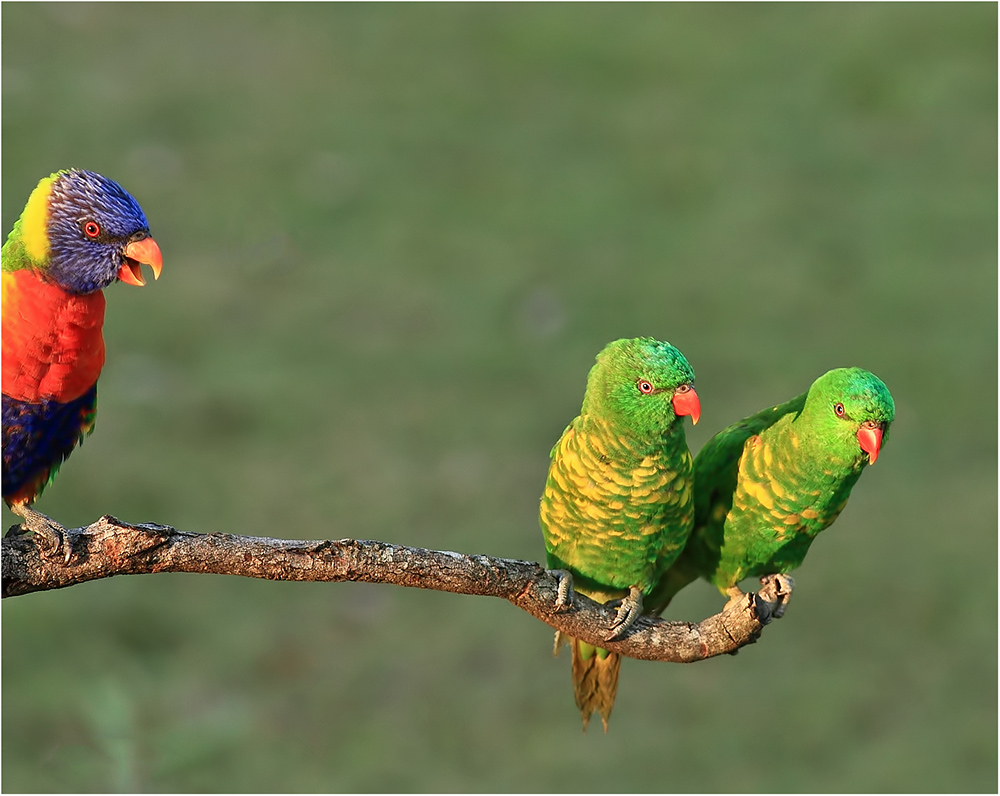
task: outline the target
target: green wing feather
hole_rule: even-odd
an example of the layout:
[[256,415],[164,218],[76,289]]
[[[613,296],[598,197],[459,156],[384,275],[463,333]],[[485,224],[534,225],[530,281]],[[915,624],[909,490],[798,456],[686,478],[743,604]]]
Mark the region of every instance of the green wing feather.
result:
[[661,614],[676,593],[699,577],[716,570],[720,561],[725,520],[731,508],[737,489],[740,462],[748,441],[770,428],[786,417],[794,417],[802,410],[806,397],[804,393],[788,401],[753,414],[720,431],[704,446],[694,461],[694,530],[683,552],[677,561],[663,576],[654,589],[649,601],[651,613]]
[[739,464],[747,441],[772,426],[786,416],[799,414],[804,404],[806,392],[784,403],[758,412],[728,427],[714,436],[699,453],[694,462],[695,496],[695,527],[708,523],[710,517],[724,507],[727,512],[736,488]]

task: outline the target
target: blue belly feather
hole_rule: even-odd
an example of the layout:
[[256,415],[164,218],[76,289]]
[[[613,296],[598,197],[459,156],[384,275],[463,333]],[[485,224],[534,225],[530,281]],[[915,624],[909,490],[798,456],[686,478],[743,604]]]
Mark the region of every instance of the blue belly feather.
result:
[[67,404],[51,400],[33,403],[16,400],[4,394],[2,398],[2,493],[5,500],[19,494],[24,489],[35,484],[27,502],[32,502],[54,476],[60,465],[92,429],[96,408],[97,388],[96,384],[83,395]]

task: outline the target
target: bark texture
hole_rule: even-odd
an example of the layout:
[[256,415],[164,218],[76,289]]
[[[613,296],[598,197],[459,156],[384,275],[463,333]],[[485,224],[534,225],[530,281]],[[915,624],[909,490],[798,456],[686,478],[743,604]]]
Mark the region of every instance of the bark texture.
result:
[[561,605],[558,595],[560,580],[537,563],[353,539],[306,541],[221,534],[198,534],[155,524],[127,524],[107,514],[87,527],[64,530],[72,554],[68,565],[59,556],[44,556],[35,535],[14,525],[2,541],[2,594],[4,598],[71,586],[82,582],[115,576],[170,572],[227,574],[275,580],[382,583],[504,599],[559,631],[632,658],[687,663],[735,651],[756,640],[764,626],[782,610],[789,594],[779,579],[764,579],[762,589],[727,604],[723,611],[698,623],[667,621],[642,616],[620,640],[608,641],[616,612],[575,593],[570,606]]

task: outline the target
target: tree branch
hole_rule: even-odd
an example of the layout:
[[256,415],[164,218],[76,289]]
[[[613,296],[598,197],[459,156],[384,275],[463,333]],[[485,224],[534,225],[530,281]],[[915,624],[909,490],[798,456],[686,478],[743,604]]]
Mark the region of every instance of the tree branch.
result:
[[366,540],[308,541],[187,532],[156,524],[128,524],[107,515],[86,527],[64,530],[73,555],[69,565],[41,553],[37,536],[14,525],[2,541],[2,594],[3,598],[59,588],[117,575],[165,572],[191,572],[236,575],[274,580],[390,583],[395,585],[501,598],[562,632],[629,657],[656,661],[691,662],[734,651],[753,642],[787,597],[777,580],[767,580],[760,592],[729,603],[723,611],[697,624],[641,617],[623,638],[607,642],[615,611],[576,593],[570,607],[557,606],[558,578],[533,562],[418,548]]

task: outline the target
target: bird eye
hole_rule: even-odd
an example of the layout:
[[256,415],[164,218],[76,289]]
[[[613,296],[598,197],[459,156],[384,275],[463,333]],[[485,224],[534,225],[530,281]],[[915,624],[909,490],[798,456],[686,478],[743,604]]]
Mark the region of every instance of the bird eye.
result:
[[834,407],[835,414],[839,417],[843,417],[845,414],[845,409],[842,403],[837,402]]
[[86,221],[83,226],[83,230],[86,236],[90,238],[96,238],[101,232],[100,226],[96,222],[92,221]]
[[654,388],[650,382],[646,380],[641,379],[637,382],[637,386],[640,392],[644,394],[651,394]]

